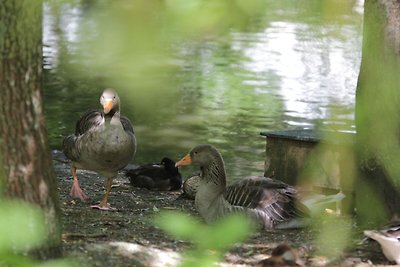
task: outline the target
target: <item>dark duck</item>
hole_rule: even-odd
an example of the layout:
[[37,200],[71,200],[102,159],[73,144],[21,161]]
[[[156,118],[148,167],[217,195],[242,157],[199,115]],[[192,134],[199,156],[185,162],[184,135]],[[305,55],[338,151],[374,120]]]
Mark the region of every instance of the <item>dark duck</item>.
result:
[[164,191],[173,190],[180,190],[182,183],[182,179],[181,175],[178,170],[175,166],[175,162],[171,159],[167,157],[164,157],[159,164],[148,164],[140,165],[138,168],[126,170],[125,174],[129,179],[131,184],[136,187],[146,188],[150,190],[160,190]]

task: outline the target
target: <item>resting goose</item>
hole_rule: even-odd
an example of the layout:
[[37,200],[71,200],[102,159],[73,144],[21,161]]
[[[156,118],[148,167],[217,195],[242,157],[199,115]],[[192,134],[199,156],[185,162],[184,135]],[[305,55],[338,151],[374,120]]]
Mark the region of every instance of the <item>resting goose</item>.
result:
[[251,176],[229,187],[228,191],[226,187],[226,173],[223,158],[216,148],[210,145],[198,145],[191,150],[186,156],[176,163],[176,167],[192,164],[200,166],[200,180],[195,197],[195,207],[208,224],[232,212],[243,212],[260,224],[263,229],[283,228],[296,228],[304,225],[301,219],[308,217],[308,210],[296,197],[296,192],[295,188],[280,181],[265,177]]
[[199,173],[198,173],[187,177],[183,183],[182,187],[183,191],[183,192],[182,196],[186,198],[194,200],[200,181],[201,178]]
[[396,264],[400,265],[400,220],[396,219],[396,220],[392,222],[381,230],[365,230],[364,233],[366,236],[377,241],[380,245],[383,253],[387,259],[391,261],[396,262]]
[[88,198],[80,187],[76,173],[76,169],[83,169],[97,172],[101,175],[106,177],[106,190],[103,198],[98,205],[91,206],[103,210],[111,210],[108,200],[112,184],[113,177],[132,160],[136,152],[136,140],[132,125],[128,118],[120,115],[120,100],[118,95],[114,89],[105,89],[100,98],[100,102],[103,107],[103,111],[88,111],[77,121],[75,133],[68,136],[63,140],[63,153],[72,161],[71,170],[73,178],[73,183],[70,193],[73,198],[78,198],[85,201]]
[[128,170],[124,173],[129,179],[133,186],[146,188],[150,190],[180,190],[182,183],[182,179],[181,175],[178,170],[175,166],[175,161],[167,157],[164,157],[159,164],[147,164],[139,166],[138,168]]

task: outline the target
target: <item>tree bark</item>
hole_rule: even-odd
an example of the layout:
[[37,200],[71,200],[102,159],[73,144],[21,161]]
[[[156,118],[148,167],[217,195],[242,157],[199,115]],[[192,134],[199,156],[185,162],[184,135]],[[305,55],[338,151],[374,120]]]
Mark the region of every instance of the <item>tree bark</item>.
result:
[[33,254],[43,259],[59,256],[61,251],[60,211],[58,200],[57,186],[50,153],[44,119],[42,91],[42,1],[36,0],[32,1],[20,0],[1,0],[0,5],[0,110],[0,178],[4,178],[1,195],[2,197],[17,198],[39,205],[44,212],[47,232],[46,245]]
[[361,171],[355,188],[356,192],[356,205],[359,221],[363,224],[371,222],[378,224],[386,221],[396,214],[400,214],[400,166],[399,162],[400,154],[400,2],[395,0],[366,0],[364,8],[364,25],[362,58],[356,96],[357,155]]

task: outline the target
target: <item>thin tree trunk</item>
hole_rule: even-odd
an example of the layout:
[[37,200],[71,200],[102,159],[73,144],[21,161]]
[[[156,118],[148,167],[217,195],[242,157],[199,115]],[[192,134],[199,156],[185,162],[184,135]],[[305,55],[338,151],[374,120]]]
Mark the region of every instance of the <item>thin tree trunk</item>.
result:
[[370,222],[382,223],[400,211],[400,166],[399,162],[400,154],[400,2],[393,0],[365,0],[362,60],[357,88],[356,106],[357,152],[361,172],[356,187],[356,203],[359,220],[362,224]]
[[57,186],[50,153],[45,125],[43,110],[42,87],[42,1],[36,0],[32,1],[20,0],[0,0],[0,7],[0,112],[0,155],[1,161],[0,170],[4,178],[2,195],[6,197],[22,199],[40,206],[44,212],[47,232],[46,243],[45,247],[34,253],[41,258],[48,258],[60,255],[61,236],[60,227],[60,214],[58,200]]

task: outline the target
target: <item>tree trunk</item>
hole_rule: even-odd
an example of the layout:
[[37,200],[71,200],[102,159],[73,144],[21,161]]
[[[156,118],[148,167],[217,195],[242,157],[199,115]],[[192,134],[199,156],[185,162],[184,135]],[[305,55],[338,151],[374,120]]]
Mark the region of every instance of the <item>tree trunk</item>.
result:
[[0,154],[1,158],[0,177],[4,177],[1,195],[6,197],[22,199],[40,206],[44,212],[47,232],[46,245],[34,253],[39,257],[44,259],[60,255],[61,250],[60,213],[58,201],[57,186],[50,153],[45,125],[43,110],[42,87],[42,1],[36,0],[32,1],[20,0],[0,0],[0,7],[0,95]]
[[356,103],[357,153],[361,170],[356,187],[356,204],[359,220],[362,224],[370,222],[381,223],[388,220],[396,213],[400,214],[400,166],[399,162],[400,156],[400,3],[396,0],[365,0],[362,59],[357,88]]

